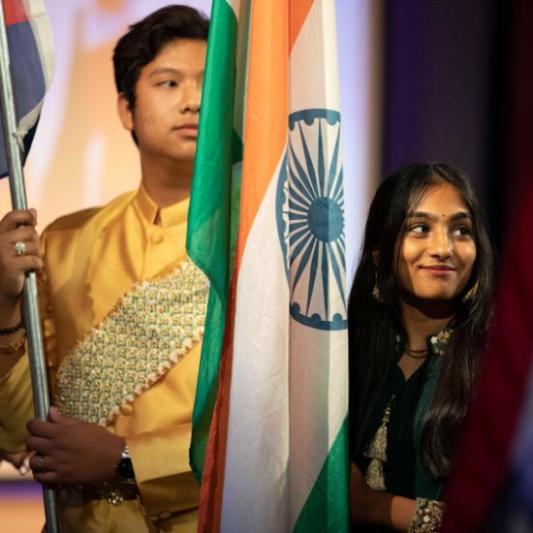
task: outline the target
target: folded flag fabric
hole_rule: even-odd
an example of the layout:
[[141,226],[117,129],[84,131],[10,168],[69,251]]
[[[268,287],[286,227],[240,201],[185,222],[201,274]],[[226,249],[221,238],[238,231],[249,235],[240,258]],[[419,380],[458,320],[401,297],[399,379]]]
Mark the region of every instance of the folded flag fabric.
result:
[[220,357],[225,327],[229,281],[233,263],[232,254],[235,245],[238,222],[239,194],[242,153],[243,123],[242,116],[242,96],[246,56],[243,49],[237,48],[237,30],[242,38],[244,21],[237,25],[237,18],[230,14],[231,9],[227,3],[215,1],[212,8],[209,41],[203,87],[201,114],[195,165],[188,219],[187,249],[189,257],[205,272],[211,283],[196,397],[193,415],[193,429],[190,462],[198,481],[201,481],[211,419],[218,389],[218,378]]
[[[28,153],[39,117],[45,93],[51,81],[53,69],[53,46],[50,28],[43,0],[3,0],[4,13],[9,49],[10,68],[13,86],[17,127],[16,135],[21,147],[24,159]],[[0,177],[7,176],[8,170],[3,128],[0,128]]]
[[211,279],[211,295],[194,412],[191,463],[202,479],[199,531],[253,532],[314,531],[348,531],[347,364],[344,208],[334,2],[327,0],[213,0],[196,165],[189,216],[188,253]]

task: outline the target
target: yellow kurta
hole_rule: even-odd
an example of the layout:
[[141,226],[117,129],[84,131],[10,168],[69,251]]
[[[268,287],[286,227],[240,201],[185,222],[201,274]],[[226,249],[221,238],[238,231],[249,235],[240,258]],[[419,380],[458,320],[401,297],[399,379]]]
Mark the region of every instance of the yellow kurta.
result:
[[[155,224],[158,209],[141,186],[138,192],[125,194],[101,209],[86,210],[61,218],[46,229],[42,238],[45,267],[40,280],[40,301],[51,390],[55,390],[56,373],[62,361],[84,337],[106,318],[120,299],[140,281],[156,278],[185,259],[186,224],[188,200],[159,210],[159,224]],[[94,500],[82,503],[67,500],[62,509],[66,532],[117,532],[140,533],[150,531],[188,532],[196,530],[196,513],[199,491],[189,467],[188,454],[191,431],[191,421],[201,344],[197,343],[152,386],[137,396],[133,402],[122,406],[120,413],[107,428],[127,440],[140,494],[140,500],[128,500],[113,506],[105,500]],[[27,358],[23,357],[10,374],[0,382],[0,450],[12,453],[24,449],[25,423],[32,416],[32,410]]]

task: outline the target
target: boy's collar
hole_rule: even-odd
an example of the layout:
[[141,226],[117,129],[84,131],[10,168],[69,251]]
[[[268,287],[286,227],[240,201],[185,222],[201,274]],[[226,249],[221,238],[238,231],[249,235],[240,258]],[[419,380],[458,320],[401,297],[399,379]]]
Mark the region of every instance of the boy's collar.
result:
[[144,187],[141,185],[136,196],[136,202],[142,217],[150,224],[154,224],[159,217],[159,225],[164,228],[173,226],[187,222],[189,202],[189,197],[177,203],[161,208],[157,205],[149,195]]

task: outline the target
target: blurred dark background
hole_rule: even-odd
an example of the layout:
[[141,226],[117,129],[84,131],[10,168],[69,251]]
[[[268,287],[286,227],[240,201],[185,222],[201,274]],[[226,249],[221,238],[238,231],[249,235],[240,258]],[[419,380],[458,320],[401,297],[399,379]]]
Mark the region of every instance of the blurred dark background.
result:
[[384,6],[385,55],[384,64],[384,113],[382,155],[382,176],[386,175],[399,166],[418,160],[448,162],[460,168],[470,176],[486,214],[497,251],[501,252],[513,207],[520,194],[522,180],[533,180],[533,26],[533,2],[529,0],[386,0]]

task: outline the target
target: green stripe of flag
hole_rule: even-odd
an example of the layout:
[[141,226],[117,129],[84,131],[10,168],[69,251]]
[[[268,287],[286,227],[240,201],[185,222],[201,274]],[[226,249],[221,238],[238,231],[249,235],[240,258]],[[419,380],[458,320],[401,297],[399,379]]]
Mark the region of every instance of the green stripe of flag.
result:
[[325,462],[307,500],[302,509],[294,528],[294,533],[331,532],[340,533],[349,532],[349,471],[347,467],[349,463],[348,454],[348,423],[346,418],[328,454]]
[[242,159],[242,143],[233,127],[236,62],[237,20],[233,11],[225,0],[214,0],[212,9],[204,80],[195,166],[192,184],[187,233],[187,249],[189,257],[205,272],[211,284],[193,416],[193,425],[190,455],[191,466],[199,482],[202,475],[210,423],[217,392],[220,355],[224,332],[227,295],[231,269],[231,252],[235,244],[238,201],[233,201],[239,190],[239,173],[232,172],[233,165]]

